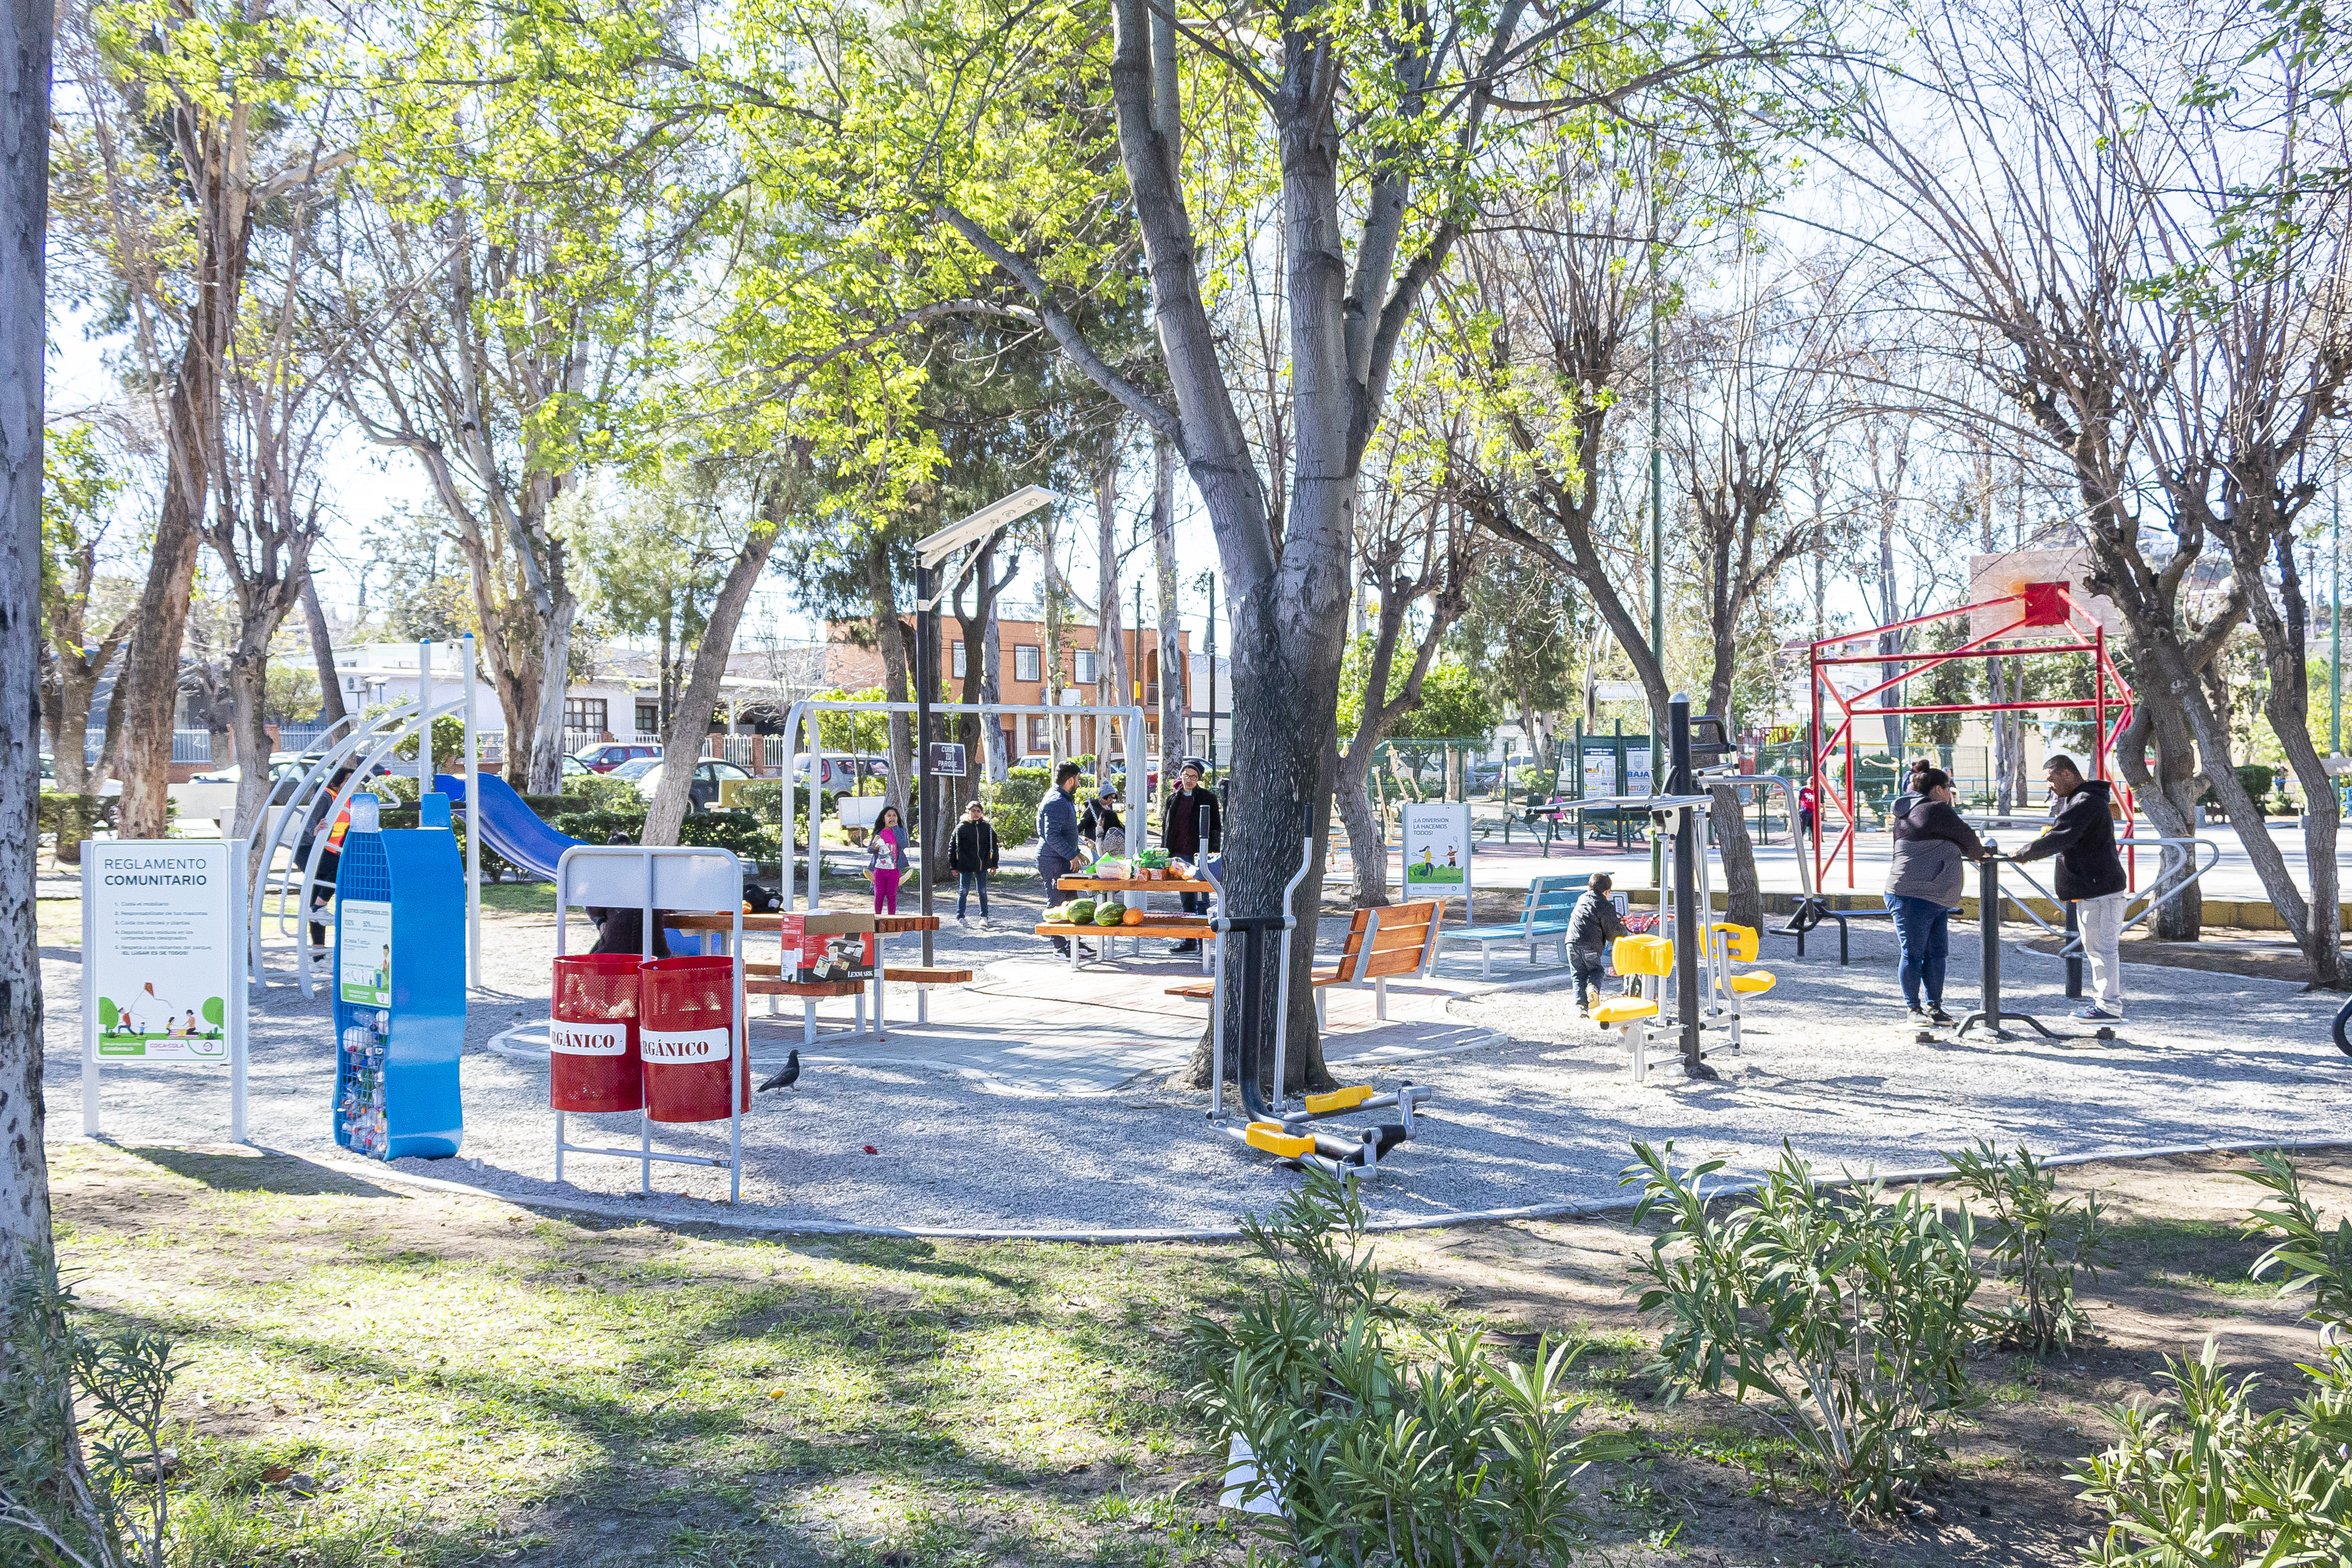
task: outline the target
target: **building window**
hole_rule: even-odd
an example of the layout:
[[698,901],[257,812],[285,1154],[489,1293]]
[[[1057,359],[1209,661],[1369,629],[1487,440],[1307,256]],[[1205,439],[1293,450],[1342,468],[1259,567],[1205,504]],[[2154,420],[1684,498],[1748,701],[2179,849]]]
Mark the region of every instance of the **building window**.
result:
[[1076,681],[1080,684],[1094,684],[1097,679],[1097,653],[1093,649],[1079,649],[1074,655]]
[[1016,645],[1014,649],[1015,660],[1014,679],[1018,681],[1034,683],[1042,680],[1040,647],[1033,645]]
[[607,700],[603,699],[566,699],[564,724],[567,729],[585,731],[600,735],[606,732],[608,721]]
[[640,699],[635,701],[635,730],[638,736],[658,736],[661,730],[658,700]]
[[1042,716],[1031,716],[1030,721],[1030,742],[1027,750],[1032,753],[1043,753],[1048,751],[1047,719]]
[[962,640],[956,640],[952,646],[952,676],[957,679],[964,679],[967,674],[966,645]]

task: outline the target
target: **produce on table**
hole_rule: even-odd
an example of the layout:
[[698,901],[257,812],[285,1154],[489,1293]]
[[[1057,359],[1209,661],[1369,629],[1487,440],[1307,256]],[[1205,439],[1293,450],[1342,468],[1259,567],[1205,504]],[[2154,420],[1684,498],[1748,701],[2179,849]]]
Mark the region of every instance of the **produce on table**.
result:
[[1098,906],[1094,917],[1094,923],[1100,927],[1115,927],[1123,923],[1126,912],[1124,905],[1115,901],[1108,901]]
[[1145,918],[1144,911],[1141,908],[1129,907],[1124,911],[1123,923],[1129,926],[1139,925]]
[[1064,907],[1065,922],[1075,924],[1087,924],[1095,921],[1097,905],[1093,900],[1080,898],[1068,900]]

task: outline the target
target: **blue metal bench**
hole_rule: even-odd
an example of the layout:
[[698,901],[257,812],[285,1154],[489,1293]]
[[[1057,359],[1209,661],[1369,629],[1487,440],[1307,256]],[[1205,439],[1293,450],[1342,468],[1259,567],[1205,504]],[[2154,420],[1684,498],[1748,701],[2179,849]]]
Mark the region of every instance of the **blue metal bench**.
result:
[[1513,923],[1441,927],[1438,933],[1441,942],[1471,942],[1479,945],[1482,978],[1491,976],[1491,947],[1496,942],[1525,942],[1530,964],[1536,963],[1537,944],[1548,939],[1555,944],[1561,965],[1567,963],[1566,939],[1570,913],[1589,883],[1590,873],[1537,878],[1531,881],[1520,918]]

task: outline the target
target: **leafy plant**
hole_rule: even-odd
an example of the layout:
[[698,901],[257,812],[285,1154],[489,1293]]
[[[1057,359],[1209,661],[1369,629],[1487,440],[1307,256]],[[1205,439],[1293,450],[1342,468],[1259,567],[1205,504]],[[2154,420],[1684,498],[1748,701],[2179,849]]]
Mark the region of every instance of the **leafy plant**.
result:
[[1585,1401],[1564,1388],[1578,1346],[1541,1345],[1531,1363],[1491,1362],[1475,1332],[1415,1329],[1386,1292],[1362,1246],[1364,1214],[1353,1185],[1316,1175],[1263,1224],[1253,1215],[1243,1226],[1253,1251],[1276,1269],[1274,1288],[1244,1306],[1231,1325],[1196,1319],[1198,1338],[1216,1363],[1201,1393],[1221,1429],[1246,1445],[1247,1463],[1230,1473],[1245,1500],[1271,1498],[1282,1510],[1260,1527],[1288,1543],[1299,1561],[1338,1565],[1505,1565],[1561,1561],[1586,1538],[1572,1478],[1592,1460],[1630,1454],[1622,1438],[1571,1431]]
[[1892,1514],[1914,1505],[1921,1481],[1945,1453],[1937,1437],[1945,1421],[1976,1402],[1963,1363],[1972,1334],[1970,1302],[1980,1282],[1968,1212],[1948,1224],[1915,1187],[1890,1201],[1879,1183],[1843,1193],[1822,1187],[1790,1149],[1753,1194],[1737,1205],[1719,1207],[1705,1183],[1724,1163],[1709,1160],[1678,1175],[1668,1163],[1672,1152],[1638,1142],[1621,1182],[1643,1185],[1634,1221],[1663,1211],[1669,1222],[1635,1273],[1642,1310],[1663,1320],[1664,1334],[1654,1367],[1669,1396],[1730,1384],[1738,1400],[1760,1395],[1773,1422],[1811,1459],[1848,1514]]
[[2249,1235],[2271,1234],[2282,1238],[2257,1260],[2249,1274],[2258,1280],[2275,1271],[2283,1274],[2282,1295],[2309,1290],[2314,1298],[2307,1316],[2342,1330],[2352,1325],[2352,1219],[2341,1219],[2333,1232],[2324,1229],[2315,1207],[2302,1194],[2297,1169],[2282,1151],[2271,1150],[2255,1154],[2253,1169],[2239,1173],[2273,1194],[2250,1213],[2246,1227]]
[[2011,1286],[2013,1293],[2000,1310],[1979,1315],[1995,1343],[2040,1354],[2070,1342],[2090,1321],[2075,1298],[2077,1277],[2093,1278],[2106,1257],[2096,1197],[2056,1199],[2054,1173],[2021,1145],[2013,1155],[1998,1151],[1990,1141],[1981,1141],[1976,1149],[1945,1155],[1958,1183],[1980,1205],[1976,1219],[1987,1236],[1993,1277]]
[[[58,1276],[53,1257],[43,1254],[11,1285],[0,1318],[8,1360],[7,1376],[0,1379],[0,1564],[74,1564],[88,1568],[138,1563],[163,1568],[169,1524],[171,1453],[163,1441],[165,1404],[180,1366],[168,1336],[131,1331],[94,1336],[75,1322],[73,1292]],[[78,1399],[91,1414],[87,1424],[76,1419]]]
[[2083,1500],[2107,1511],[2108,1528],[2083,1552],[2083,1561],[2107,1568],[2156,1568],[2343,1563],[2352,1559],[2352,1352],[2336,1346],[2320,1365],[2303,1367],[2309,1392],[2291,1407],[2257,1415],[2250,1403],[2259,1377],[2230,1378],[2210,1338],[2197,1361],[2167,1359],[2166,1377],[2177,1402],[2169,1408],[2136,1401],[2108,1413],[2122,1433],[2117,1443],[2071,1474]]

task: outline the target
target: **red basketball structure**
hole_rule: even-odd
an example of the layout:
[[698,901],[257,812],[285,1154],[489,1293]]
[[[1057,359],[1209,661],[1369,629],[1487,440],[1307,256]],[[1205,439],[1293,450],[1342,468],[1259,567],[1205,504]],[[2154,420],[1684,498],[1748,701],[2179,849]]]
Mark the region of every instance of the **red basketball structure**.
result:
[[[2105,629],[2075,601],[2075,590],[2064,582],[2032,582],[2013,594],[1811,643],[1811,769],[1818,802],[1811,833],[1817,887],[1826,887],[1826,873],[1843,848],[1850,889],[1854,886],[1856,721],[1889,716],[2089,709],[2093,710],[2092,777],[2108,779],[2113,744],[2133,712],[2134,696],[2109,657]],[[2095,659],[2092,696],[1994,703],[1879,705],[1873,699],[1952,659],[2032,657],[2070,652],[2089,652]],[[1944,621],[1979,611],[2011,612],[1996,630],[1945,652],[1843,654],[1832,652],[1885,634]],[[1849,694],[1840,693],[1830,677],[1834,667],[1904,665],[1904,672]],[[2021,648],[1991,646],[2029,628],[2063,627],[2074,640],[2039,641]],[[1823,828],[1829,805],[1837,807],[1843,820],[1824,850]],[[1832,790],[1830,767],[1840,747],[1844,751],[1842,782]],[[2133,794],[2126,788],[2121,795],[2126,824],[2134,817]]]

